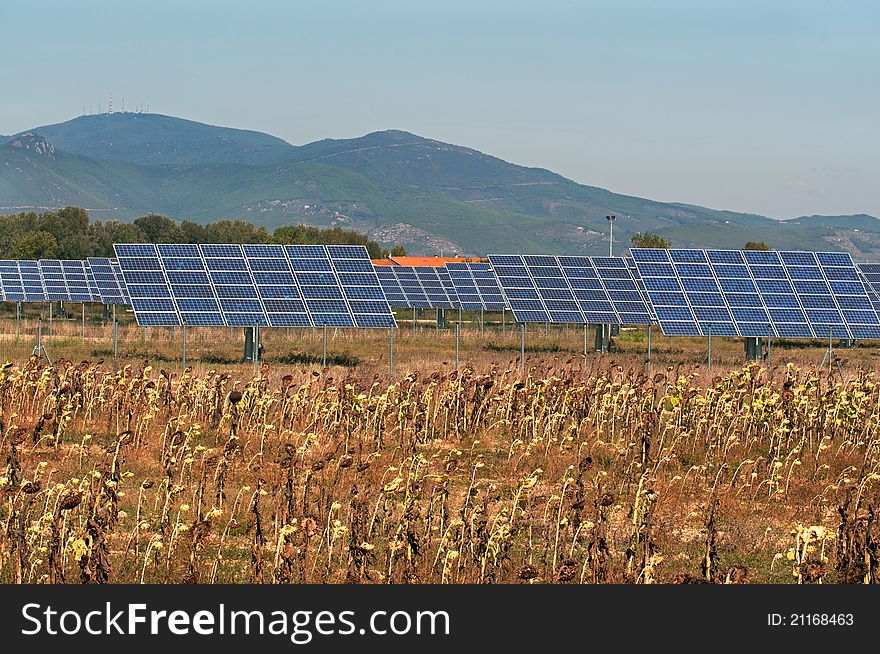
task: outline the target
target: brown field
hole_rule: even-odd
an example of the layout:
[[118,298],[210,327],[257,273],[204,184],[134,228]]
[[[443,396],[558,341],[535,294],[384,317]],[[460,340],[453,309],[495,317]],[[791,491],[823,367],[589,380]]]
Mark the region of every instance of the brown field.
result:
[[455,368],[454,333],[423,321],[414,330],[405,314],[395,336],[394,368],[389,372],[388,332],[328,331],[328,369],[322,370],[322,331],[263,329],[264,361],[260,369],[241,363],[242,329],[204,328],[187,331],[187,367],[182,366],[182,330],[119,328],[119,359],[113,360],[112,329],[90,312],[84,334],[76,311],[42,340],[55,365],[28,358],[36,342],[33,315],[18,325],[7,316],[0,320],[0,359],[10,361],[0,373],[0,457],[0,581],[7,583],[181,582],[340,583],[524,583],[684,582],[855,583],[880,581],[880,532],[874,522],[880,476],[880,391],[875,378],[878,350],[865,344],[839,351],[844,378],[819,369],[824,344],[774,343],[769,362],[745,367],[741,340],[713,338],[711,380],[707,374],[705,340],[663,338],[654,330],[649,369],[644,330],[622,330],[612,354],[583,353],[582,330],[529,326],[525,373],[520,370],[519,333],[510,326],[464,324],[458,372]]

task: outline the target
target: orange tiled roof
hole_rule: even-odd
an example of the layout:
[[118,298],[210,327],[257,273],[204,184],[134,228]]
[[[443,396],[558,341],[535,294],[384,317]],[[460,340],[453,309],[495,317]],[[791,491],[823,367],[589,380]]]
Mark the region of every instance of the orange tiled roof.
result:
[[451,262],[459,262],[480,261],[480,258],[446,257],[412,256],[401,256],[397,257],[391,257],[392,264],[403,266],[428,266],[439,267]]

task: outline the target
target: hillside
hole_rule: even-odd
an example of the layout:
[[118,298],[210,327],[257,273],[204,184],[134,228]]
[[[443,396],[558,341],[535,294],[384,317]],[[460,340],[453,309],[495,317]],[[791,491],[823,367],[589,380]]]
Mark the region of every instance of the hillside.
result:
[[279,138],[258,132],[212,126],[192,121],[156,114],[145,114],[129,112],[81,116],[66,122],[44,126],[30,130],[46,138],[59,149],[69,153],[101,159],[107,159],[147,165],[166,164],[223,163],[266,164],[282,157],[293,147]]
[[0,146],[0,211],[73,205],[87,207],[97,219],[130,219],[151,212],[203,222],[219,218],[239,218],[268,227],[299,223],[355,229],[388,243],[402,243],[413,253],[453,250],[471,254],[506,251],[598,254],[607,251],[607,214],[616,213],[615,240],[621,248],[636,231],[656,232],[681,246],[739,247],[748,240],[764,241],[777,248],[847,249],[860,259],[880,257],[880,221],[870,216],[811,216],[783,223],[763,216],[721,211],[680,203],[663,203],[579,184],[547,170],[515,165],[477,151],[394,130],[343,140],[327,139],[297,147],[269,135],[204,125],[171,117],[148,114],[82,116],[66,123],[36,128]]

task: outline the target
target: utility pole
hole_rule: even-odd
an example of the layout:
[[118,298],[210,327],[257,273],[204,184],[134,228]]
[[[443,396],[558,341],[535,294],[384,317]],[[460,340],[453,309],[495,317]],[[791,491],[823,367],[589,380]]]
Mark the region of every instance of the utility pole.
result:
[[609,235],[609,257],[613,257],[613,227],[614,221],[618,217],[615,215],[606,215],[606,219],[609,223],[610,230]]

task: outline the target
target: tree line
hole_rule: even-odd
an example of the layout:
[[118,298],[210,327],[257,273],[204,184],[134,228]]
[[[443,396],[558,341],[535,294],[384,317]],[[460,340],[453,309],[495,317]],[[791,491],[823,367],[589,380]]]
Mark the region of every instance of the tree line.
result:
[[360,233],[339,228],[321,228],[304,225],[281,226],[272,231],[241,220],[218,220],[205,225],[185,220],[179,222],[157,214],[145,215],[131,222],[91,220],[87,210],[77,207],[68,207],[55,211],[48,211],[43,213],[25,212],[0,216],[0,259],[85,259],[89,257],[114,257],[113,243],[213,243],[365,245],[372,259],[406,255],[403,246],[396,246],[390,250]]
[[[672,242],[661,236],[647,232],[633,234],[631,238],[631,243],[633,247],[642,248],[667,249],[672,248]],[[765,242],[749,241],[743,245],[743,250],[759,250],[768,251],[772,249]]]

